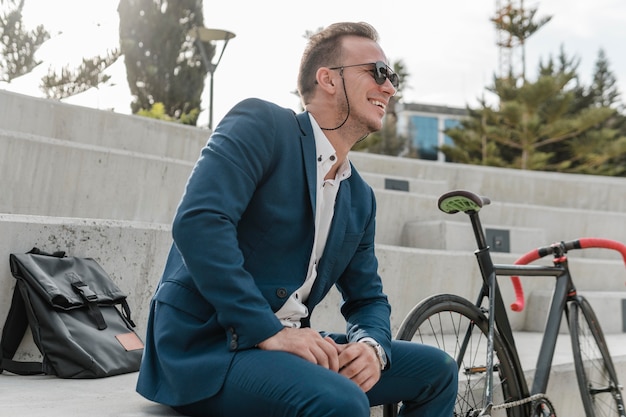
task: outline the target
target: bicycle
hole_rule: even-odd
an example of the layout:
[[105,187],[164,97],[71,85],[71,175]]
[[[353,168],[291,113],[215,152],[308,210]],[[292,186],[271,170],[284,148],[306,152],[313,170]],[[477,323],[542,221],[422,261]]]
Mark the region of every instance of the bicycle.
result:
[[[455,190],[443,194],[438,201],[439,210],[449,214],[463,212],[469,216],[478,248],[475,252],[483,283],[475,303],[455,294],[441,294],[430,296],[419,303],[408,313],[395,338],[438,346],[456,359],[459,369],[459,384],[454,416],[556,417],[555,409],[546,394],[558,334],[563,315],[569,325],[574,364],[583,405],[587,417],[615,416],[626,417],[624,402],[613,362],[596,316],[588,301],[576,292],[566,255],[570,249],[605,248],[620,252],[626,263],[626,245],[613,240],[597,238],[584,238],[538,248],[524,255],[510,265],[493,263],[479,216],[480,209],[489,204],[489,199],[464,190]],[[524,304],[523,292],[518,276],[538,276],[555,277],[556,281],[537,361],[536,371],[530,390],[526,380],[515,343],[514,336],[496,276],[511,276],[517,300],[511,308],[520,311]],[[527,264],[548,255],[553,255],[553,266],[539,266]],[[383,412],[385,417],[397,416],[398,404],[384,405]]]

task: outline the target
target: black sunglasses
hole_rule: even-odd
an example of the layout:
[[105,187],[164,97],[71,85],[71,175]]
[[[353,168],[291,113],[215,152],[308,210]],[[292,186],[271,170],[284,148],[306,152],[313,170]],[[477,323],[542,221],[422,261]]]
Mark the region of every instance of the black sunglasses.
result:
[[349,65],[342,66],[329,68],[329,69],[334,70],[342,70],[345,68],[353,67],[370,65],[374,65],[375,69],[372,71],[373,77],[378,85],[382,85],[387,78],[389,80],[394,88],[397,89],[399,85],[399,76],[387,65],[383,61],[378,61],[374,63],[369,63]]

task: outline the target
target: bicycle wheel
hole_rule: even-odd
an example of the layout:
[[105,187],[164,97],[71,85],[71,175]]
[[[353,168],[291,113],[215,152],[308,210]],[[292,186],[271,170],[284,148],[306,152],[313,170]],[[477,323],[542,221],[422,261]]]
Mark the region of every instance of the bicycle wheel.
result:
[[569,306],[569,314],[570,330],[575,368],[583,404],[587,417],[595,417],[614,416],[624,417],[626,413],[622,396],[615,369],[602,331],[596,316],[587,300],[579,295]]
[[[435,346],[445,351],[457,360],[459,368],[459,384],[454,416],[475,416],[484,406],[484,394],[486,387],[486,363],[488,320],[481,310],[465,299],[452,294],[442,294],[427,298],[415,307],[406,317],[400,328],[397,338]],[[495,354],[494,358],[493,401],[494,406],[490,415],[494,417],[504,416],[513,417],[529,416],[529,404],[508,408],[501,405],[507,402],[518,400],[522,397],[519,381],[523,376],[522,370],[516,368],[510,359],[510,355],[499,334],[495,331],[494,338]],[[389,406],[384,409],[385,417],[391,417],[396,410]]]

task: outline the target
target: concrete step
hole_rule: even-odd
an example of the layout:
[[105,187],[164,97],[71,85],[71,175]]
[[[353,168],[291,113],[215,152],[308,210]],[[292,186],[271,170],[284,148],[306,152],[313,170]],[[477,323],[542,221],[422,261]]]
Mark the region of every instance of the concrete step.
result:
[[[0,251],[0,322],[6,315],[14,282],[8,267],[8,253],[26,251],[33,247],[67,250],[70,255],[95,257],[129,297],[140,336],[144,334],[147,308],[171,242],[169,225],[189,173],[209,134],[205,130],[138,117],[99,111],[0,91],[0,100],[5,105],[0,116],[0,214]],[[447,217],[435,207],[439,195],[449,189],[463,188],[489,196],[493,203],[481,211],[482,222],[498,232],[510,232],[511,253],[494,253],[494,263],[512,263],[521,252],[556,241],[595,236],[623,240],[626,230],[626,179],[620,178],[544,173],[396,158],[355,152],[349,156],[364,177],[373,184],[378,200],[377,249],[381,274],[392,306],[392,328],[394,335],[404,317],[418,301],[435,293],[455,293],[473,300],[481,282],[471,243],[472,235],[466,217]],[[59,379],[27,378],[28,386],[21,385],[20,378],[0,376],[0,390],[18,399],[8,415],[67,415],[68,410],[92,414],[123,416],[174,415],[171,410],[146,402],[134,394],[134,374],[96,381],[72,381],[60,388]],[[608,309],[614,313],[624,289],[624,264],[613,252],[591,250],[578,252],[569,258],[579,291],[618,293]],[[335,290],[314,312],[314,327],[334,331],[343,331],[346,324],[336,318],[340,298]],[[523,280],[527,294],[550,292],[554,281],[534,277]],[[524,328],[530,308],[520,313],[509,313],[515,331]],[[571,373],[564,372],[563,390],[556,397],[564,401],[574,389],[564,388],[574,380]],[[500,280],[505,302],[513,301],[512,289],[507,279]],[[540,345],[536,339],[519,348],[524,354]],[[27,355],[36,356],[33,341],[24,340]],[[624,334],[612,333],[611,340]],[[575,416],[575,410],[562,415]],[[620,363],[622,375],[626,365]]]
[[[160,276],[171,242],[170,226],[161,224],[95,219],[63,218],[22,215],[0,214],[0,255],[0,290],[0,327],[7,313],[15,280],[11,275],[8,260],[9,253],[23,253],[35,246],[47,251],[64,250],[71,256],[89,256],[95,258],[128,296],[139,335],[144,335],[149,302]],[[420,300],[436,293],[454,293],[474,300],[481,285],[480,273],[473,253],[469,251],[422,249],[377,244],[376,249],[379,260],[379,270],[392,306],[392,330],[395,334],[402,320]],[[571,257],[570,265],[580,291],[623,291],[626,274],[622,260],[580,259]],[[343,331],[346,325],[337,314],[340,301],[337,291],[333,290],[313,314],[314,327],[331,331]],[[523,280],[525,292],[530,295],[535,291],[551,291],[554,280],[530,277]],[[499,281],[507,305],[515,299],[508,278],[502,277]],[[523,329],[528,309],[520,313],[508,313],[515,329]],[[494,263],[513,263],[518,256],[508,253],[493,253]],[[31,353],[35,348],[31,341],[29,345]]]
[[97,146],[111,149],[195,162],[202,147],[208,141],[209,131],[195,127],[138,116],[122,114],[62,103],[56,100],[41,99],[1,90],[0,97],[2,108],[0,115],[0,128],[5,134],[9,131],[60,140],[64,140],[80,144]]
[[[626,291],[578,291],[578,294],[583,296],[588,300],[596,315],[602,329],[605,334],[622,334],[626,333]],[[542,290],[535,290],[530,293],[527,306],[528,312],[525,319],[524,330],[531,332],[541,332],[545,327],[546,321],[553,293],[552,291]],[[569,333],[566,321],[563,319],[561,323],[560,333]]]
[[[0,376],[0,390],[5,398],[10,400],[3,403],[3,415],[26,417],[64,417],[68,415],[88,415],[92,417],[137,417],[152,416],[175,417],[181,416],[169,408],[146,400],[135,392],[137,373],[126,374],[102,379],[76,380],[42,376],[19,376],[5,373]],[[553,363],[547,395],[555,407],[557,414],[570,417],[585,417],[580,403],[576,378],[571,358],[571,350],[568,336],[562,335],[557,342],[557,349]],[[515,335],[523,366],[526,370],[527,380],[531,381],[534,374],[537,350],[540,345],[541,335],[537,333],[519,332]],[[626,335],[607,335],[607,342],[614,359],[620,381],[624,384],[626,380]],[[371,417],[382,417],[381,407],[373,407]]]
[[[509,231],[512,246],[519,249],[520,254],[537,247],[548,245],[554,242],[585,237],[599,237],[623,241],[626,234],[626,212],[603,211],[539,206],[505,201],[492,201],[492,203],[482,208],[480,214],[483,225],[489,225],[499,231]],[[451,215],[441,212],[437,207],[438,196],[378,189],[374,191],[377,199],[377,241],[383,244],[402,246],[407,244],[416,245],[416,241],[427,242],[430,236],[416,238],[411,232],[415,225],[450,221],[470,224],[467,216],[461,213]],[[579,252],[578,256],[611,259],[618,259],[619,255],[612,251],[592,249]],[[446,238],[468,242],[474,238],[471,229],[467,229],[468,237],[455,236],[449,233]],[[448,247],[452,242],[438,245]],[[530,241],[529,247],[522,246]],[[431,238],[440,239],[439,235]],[[432,247],[429,242],[425,247]],[[518,237],[523,240],[517,242]]]
[[626,212],[626,178],[522,170],[439,162],[405,158],[395,158],[362,152],[352,152],[349,157],[360,172],[374,172],[381,174],[406,178],[423,179],[445,179],[451,189],[466,189],[488,196],[495,201],[560,208],[580,209],[617,212]]
[[[432,221],[419,221],[407,222],[402,233],[402,246],[419,248],[461,251],[474,251],[478,247],[469,221],[463,222],[440,220]],[[537,228],[530,228],[495,225],[484,225],[487,243],[493,251],[514,253],[518,254],[523,253],[537,246],[537,242],[546,242],[544,230]]]
[[0,200],[0,213],[28,214],[46,216],[89,218],[100,218],[161,223],[170,223],[194,163],[188,161],[64,140],[30,134],[0,130]]

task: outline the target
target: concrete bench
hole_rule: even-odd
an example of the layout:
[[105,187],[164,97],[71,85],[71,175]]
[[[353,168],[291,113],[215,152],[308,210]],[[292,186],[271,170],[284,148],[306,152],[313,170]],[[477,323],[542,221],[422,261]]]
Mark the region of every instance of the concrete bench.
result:
[[[99,379],[81,380],[60,379],[46,376],[19,376],[4,373],[0,377],[0,390],[3,400],[3,415],[25,417],[64,417],[69,416],[110,417],[145,417],[150,416],[179,417],[181,416],[169,407],[149,402],[134,391],[138,373],[134,373]],[[558,343],[547,394],[559,414],[571,417],[584,417],[578,393],[578,389],[568,341],[563,334]],[[515,333],[528,381],[533,376],[535,356],[531,353],[539,349],[540,333]],[[608,335],[607,340],[610,350],[615,353],[614,360],[619,377],[623,383],[626,378],[626,335]],[[382,417],[382,407],[374,407],[371,411],[371,417]]]
[[4,399],[2,407],[3,415],[25,417],[55,417],[78,416],[103,417],[132,417],[153,416],[174,417],[181,416],[169,407],[153,403],[145,399],[134,391],[138,373],[133,373],[98,379],[61,379],[51,376],[21,376],[4,373],[0,377],[0,390]]

